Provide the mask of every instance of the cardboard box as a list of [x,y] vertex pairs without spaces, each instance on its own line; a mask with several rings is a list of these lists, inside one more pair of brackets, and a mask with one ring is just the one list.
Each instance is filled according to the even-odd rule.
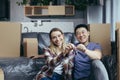
[[120,22],[116,22],[116,30],[119,29],[120,29]]
[[24,49],[24,56],[29,57],[33,56],[37,56],[38,54],[38,43],[37,38],[25,38],[23,39]]
[[20,55],[20,47],[21,33],[21,24],[20,23],[10,22],[0,22],[0,57],[19,57]]
[[120,29],[118,29],[116,30],[117,36],[117,61],[119,65],[120,63]]
[[89,25],[90,33],[90,41],[93,42],[99,43],[102,47],[103,55],[111,55],[111,47],[110,34],[111,36],[110,31],[110,24],[91,24]]
[[117,64],[117,80],[120,80],[120,64]]

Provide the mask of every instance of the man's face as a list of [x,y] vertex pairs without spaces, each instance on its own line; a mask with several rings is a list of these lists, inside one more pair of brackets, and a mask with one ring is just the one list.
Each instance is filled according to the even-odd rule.
[[88,32],[86,28],[81,28],[83,27],[79,28],[76,30],[76,37],[79,42],[84,44],[84,43],[88,42],[89,38],[89,30]]

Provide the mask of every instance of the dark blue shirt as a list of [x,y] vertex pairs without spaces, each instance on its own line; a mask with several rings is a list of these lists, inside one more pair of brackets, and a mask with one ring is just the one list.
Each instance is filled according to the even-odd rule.
[[[75,79],[81,79],[79,78],[89,77],[91,70],[91,63],[92,59],[89,59],[91,58],[84,53],[79,50],[77,50],[75,51],[74,64],[74,73],[73,74]],[[100,49],[101,51],[101,46],[99,44],[91,42],[92,43],[90,43],[85,47],[90,50]],[[80,43],[76,44],[77,45]]]

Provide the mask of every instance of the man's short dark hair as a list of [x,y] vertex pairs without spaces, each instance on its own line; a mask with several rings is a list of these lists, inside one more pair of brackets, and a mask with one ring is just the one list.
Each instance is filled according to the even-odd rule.
[[80,24],[76,26],[74,30],[75,35],[76,34],[76,30],[79,28],[83,28],[82,27],[86,29],[88,31],[89,31],[88,26],[89,25],[84,24]]

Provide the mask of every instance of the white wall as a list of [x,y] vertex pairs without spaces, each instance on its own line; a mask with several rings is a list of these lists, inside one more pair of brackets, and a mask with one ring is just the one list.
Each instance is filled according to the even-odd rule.
[[116,6],[117,4],[116,9],[117,12],[116,13],[116,21],[119,22],[120,22],[120,0],[116,0]]
[[88,24],[95,23],[102,23],[102,19],[103,13],[102,15],[103,11],[102,13],[103,9],[101,8],[104,6],[88,6],[87,9],[87,22]]
[[57,17],[57,18],[53,16],[54,17],[45,17],[31,18],[25,16],[24,13],[24,7],[22,6],[18,6],[16,3],[17,1],[20,2],[23,0],[10,0],[10,21],[13,22],[30,22],[32,20],[51,20],[53,22],[74,22],[74,26],[75,25],[82,23],[86,23],[86,18],[85,20],[84,15],[85,17],[84,12],[80,11],[79,12],[75,11],[75,14],[77,15],[70,17],[64,17],[66,16]]
[[25,21],[29,21],[29,19],[24,16],[24,10],[23,6],[18,6],[16,3],[17,1],[20,2],[23,0],[10,0],[10,21],[14,22]]
[[[103,0],[106,1],[105,8],[106,6],[105,11],[106,9],[105,14],[105,18],[104,18],[106,23],[110,23],[111,25],[111,41],[115,41],[115,32],[116,22],[120,22],[120,0]],[[95,6],[97,7],[93,6],[89,6],[87,12],[87,23],[91,24],[92,23],[102,23],[103,21],[102,22],[103,18],[103,10],[102,6]],[[114,2],[111,2],[112,1]]]
[[[114,17],[116,22],[120,22],[120,0],[113,0],[114,2],[114,13],[113,17]],[[106,0],[106,23],[110,23],[111,21],[111,0]]]
[[[63,21],[70,21],[68,20],[72,21],[73,19],[73,22],[80,23],[86,23],[86,20],[87,22],[88,23],[101,23],[102,17],[102,6],[89,6],[88,9],[87,13],[88,12],[87,16],[88,18],[87,17],[88,20],[85,19],[87,18],[79,18],[80,19],[77,18],[73,18],[75,17],[66,19]],[[26,21],[25,22],[31,21],[31,18],[25,17],[24,14],[24,10],[23,6],[19,6],[15,3],[18,1],[19,2],[23,0],[10,0],[10,21],[24,21],[22,22]],[[106,9],[106,23],[110,23],[110,6],[111,8],[110,1],[112,0],[103,0],[106,1],[106,6],[107,4]],[[119,11],[120,7],[120,0],[114,0],[115,2],[116,10],[115,14],[116,12],[115,17],[116,15],[116,21],[119,21],[120,23],[120,14],[119,16],[120,12],[120,9]],[[57,18],[53,19],[53,21],[60,20],[62,21],[64,19],[62,18],[55,19]],[[81,11],[80,14],[76,14],[80,16],[81,14]],[[38,18],[41,19],[45,19],[43,18]],[[83,13],[85,16],[87,15]],[[81,16],[82,17],[84,15]]]
[[37,22],[22,22],[22,33],[31,32],[48,32],[49,33],[51,29],[57,27],[55,28],[59,28],[64,32],[74,32],[74,26],[73,28],[74,24],[73,22],[43,22],[39,21]]
[[[53,17],[49,18],[51,17],[46,18],[40,17],[36,19],[37,18],[29,18],[24,16],[24,10],[23,6],[19,6],[15,3],[18,1],[21,2],[19,1],[23,1],[21,0],[10,0],[10,21],[15,22],[30,22],[32,20],[45,20],[43,19],[51,20],[51,22],[73,22],[75,27],[77,24],[84,23],[89,23],[87,24],[96,23],[102,23],[103,15],[103,10],[102,6],[89,6],[87,10],[87,14],[83,12],[76,12],[75,10],[75,13],[76,15],[72,17],[66,17],[68,18],[64,17],[52,18]],[[106,1],[106,12],[105,10],[106,16],[104,17],[106,17],[105,21],[107,22],[105,23],[112,23],[111,30],[111,41],[114,41],[115,39],[115,22],[120,22],[120,9],[119,11],[120,7],[120,0],[113,0],[115,4],[114,6],[115,10],[114,8],[114,14],[112,19],[111,16],[111,0],[103,0]]]
[[[106,23],[111,23],[111,41],[115,41],[115,32],[116,26],[116,22],[120,22],[120,14],[119,16],[120,12],[120,9],[119,11],[120,7],[120,0],[106,0]],[[112,1],[112,2],[111,3],[111,1]]]
[[106,0],[106,7],[105,5],[106,9],[105,13],[107,14],[105,14],[106,16],[105,22],[108,23],[112,22],[111,21],[111,4],[110,0]]

